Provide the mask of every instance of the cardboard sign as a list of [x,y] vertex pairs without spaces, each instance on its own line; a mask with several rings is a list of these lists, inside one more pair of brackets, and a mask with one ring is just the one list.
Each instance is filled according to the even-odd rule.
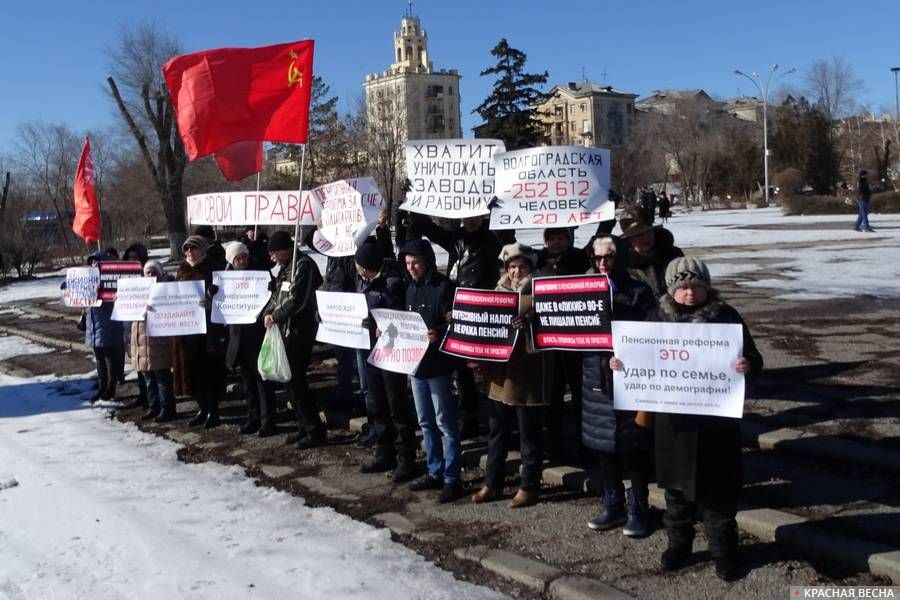
[[321,253],[332,257],[352,256],[356,251],[359,243],[365,240],[377,225],[380,212],[385,207],[384,200],[373,178],[366,177],[336,181],[316,188],[311,192],[321,209],[319,228],[314,235],[313,245]]
[[614,371],[614,408],[624,410],[703,415],[742,418],[745,390],[745,376],[735,371],[736,360],[743,354],[743,336],[741,324],[635,322],[616,321],[612,326],[616,356],[623,364],[623,370]]
[[469,359],[502,362],[508,361],[512,353],[519,331],[510,327],[510,323],[519,315],[519,294],[514,292],[491,291],[463,288],[457,288],[455,292],[451,322],[440,348],[445,353]]
[[185,281],[156,283],[151,287],[146,320],[147,336],[158,337],[199,334],[206,334],[206,323],[205,310],[201,303],[204,299],[205,291],[204,281]]
[[99,306],[102,302],[98,300],[98,288],[100,284],[100,275],[98,269],[94,267],[73,267],[66,270],[65,288],[63,292],[63,305],[70,307],[77,307],[81,308]]
[[573,146],[561,147],[543,147],[512,151],[495,156],[497,197],[497,205],[491,212],[490,229],[568,227],[614,219],[614,204],[608,200],[610,185],[610,150]]
[[370,350],[370,338],[368,329],[362,326],[362,320],[368,316],[368,308],[364,293],[355,293],[316,291],[318,313],[321,319],[316,336],[317,341],[345,347]]
[[611,322],[611,292],[608,280],[605,275],[570,276],[534,278],[532,285],[535,315],[531,323],[535,350],[562,350],[585,351],[608,350],[612,349]]
[[371,312],[381,333],[368,358],[369,364],[388,371],[413,375],[428,348],[427,329],[423,319],[418,313],[385,309],[373,309]]
[[438,217],[455,218],[484,215],[489,212],[488,205],[495,195],[494,178],[495,174],[494,157],[506,150],[503,141],[486,139],[468,140],[455,139],[451,140],[423,140],[406,142],[406,171],[412,187],[406,195],[406,200],[399,209]]
[[98,298],[103,301],[115,301],[116,297],[116,291],[119,280],[125,278],[143,277],[143,267],[139,261],[103,261],[98,263],[98,267],[100,275],[100,288],[98,292]]
[[110,319],[117,321],[143,321],[149,300],[151,287],[156,283],[156,277],[129,277],[118,280],[116,297]]
[[271,294],[269,287],[271,277],[268,271],[248,270],[213,271],[213,284],[219,288],[212,300],[211,321],[220,324],[249,324],[255,322],[259,314],[269,301]]
[[316,225],[319,219],[320,207],[308,190],[301,193],[297,191],[248,191],[244,192],[221,192],[188,196],[186,203],[188,221],[193,225],[215,225],[222,226],[241,225],[294,226],[299,214],[300,225]]

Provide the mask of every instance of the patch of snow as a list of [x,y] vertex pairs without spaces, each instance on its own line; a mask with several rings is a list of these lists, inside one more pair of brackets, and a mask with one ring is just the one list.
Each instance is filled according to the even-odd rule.
[[52,349],[35,343],[19,336],[0,336],[0,361],[6,360],[15,356],[41,354],[52,352]]
[[62,296],[62,292],[59,287],[65,278],[64,276],[53,275],[30,280],[11,283],[3,287],[0,287],[0,303],[45,298],[58,298]]

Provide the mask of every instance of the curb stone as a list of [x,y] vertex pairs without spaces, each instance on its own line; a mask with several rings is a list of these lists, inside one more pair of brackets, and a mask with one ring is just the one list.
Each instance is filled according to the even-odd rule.
[[633,598],[619,590],[594,579],[576,575],[566,575],[552,581],[549,586],[549,597],[559,600],[623,600]]
[[391,512],[374,515],[374,519],[389,529],[394,533],[398,535],[410,535],[416,530],[417,526],[411,521],[399,513]]
[[327,484],[322,480],[316,477],[308,476],[310,477],[297,477],[293,481],[315,493],[327,497],[350,502],[354,502],[360,500],[359,496],[339,489]]
[[277,479],[291,474],[296,470],[292,467],[266,464],[262,464],[257,466],[263,474],[273,479]]

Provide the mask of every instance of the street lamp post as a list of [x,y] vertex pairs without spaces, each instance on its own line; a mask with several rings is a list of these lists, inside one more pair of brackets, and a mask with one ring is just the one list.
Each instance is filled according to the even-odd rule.
[[[900,138],[900,87],[898,87],[898,73],[900,73],[900,67],[893,67],[891,70],[895,77],[895,134]],[[898,141],[900,144],[900,139]]]
[[[765,188],[764,195],[767,206],[770,198],[769,197],[768,156],[769,158],[767,127],[767,113],[768,95],[773,76],[779,65],[774,63],[769,70],[769,74],[764,85],[759,75],[755,71],[749,75],[737,69],[733,71],[735,75],[743,76],[752,82],[759,92],[763,101],[763,124],[764,146],[764,182]],[[795,72],[797,70],[793,68],[781,74],[775,81],[776,82],[783,77]]]

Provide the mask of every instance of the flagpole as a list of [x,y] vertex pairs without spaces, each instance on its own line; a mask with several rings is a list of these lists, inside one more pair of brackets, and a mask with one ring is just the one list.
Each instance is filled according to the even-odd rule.
[[302,212],[302,205],[303,201],[302,194],[305,159],[306,144],[302,144],[301,149],[300,176],[299,189],[299,197],[297,214],[297,218],[295,222],[294,239],[294,244],[292,260],[292,268],[290,281],[293,283],[296,271],[296,262],[299,243],[299,231]]
[[[257,202],[258,202],[260,187],[260,177],[261,171],[257,173],[256,191],[257,193]],[[254,225],[254,241],[258,240],[257,239],[258,233],[258,219],[255,220],[257,221]]]

